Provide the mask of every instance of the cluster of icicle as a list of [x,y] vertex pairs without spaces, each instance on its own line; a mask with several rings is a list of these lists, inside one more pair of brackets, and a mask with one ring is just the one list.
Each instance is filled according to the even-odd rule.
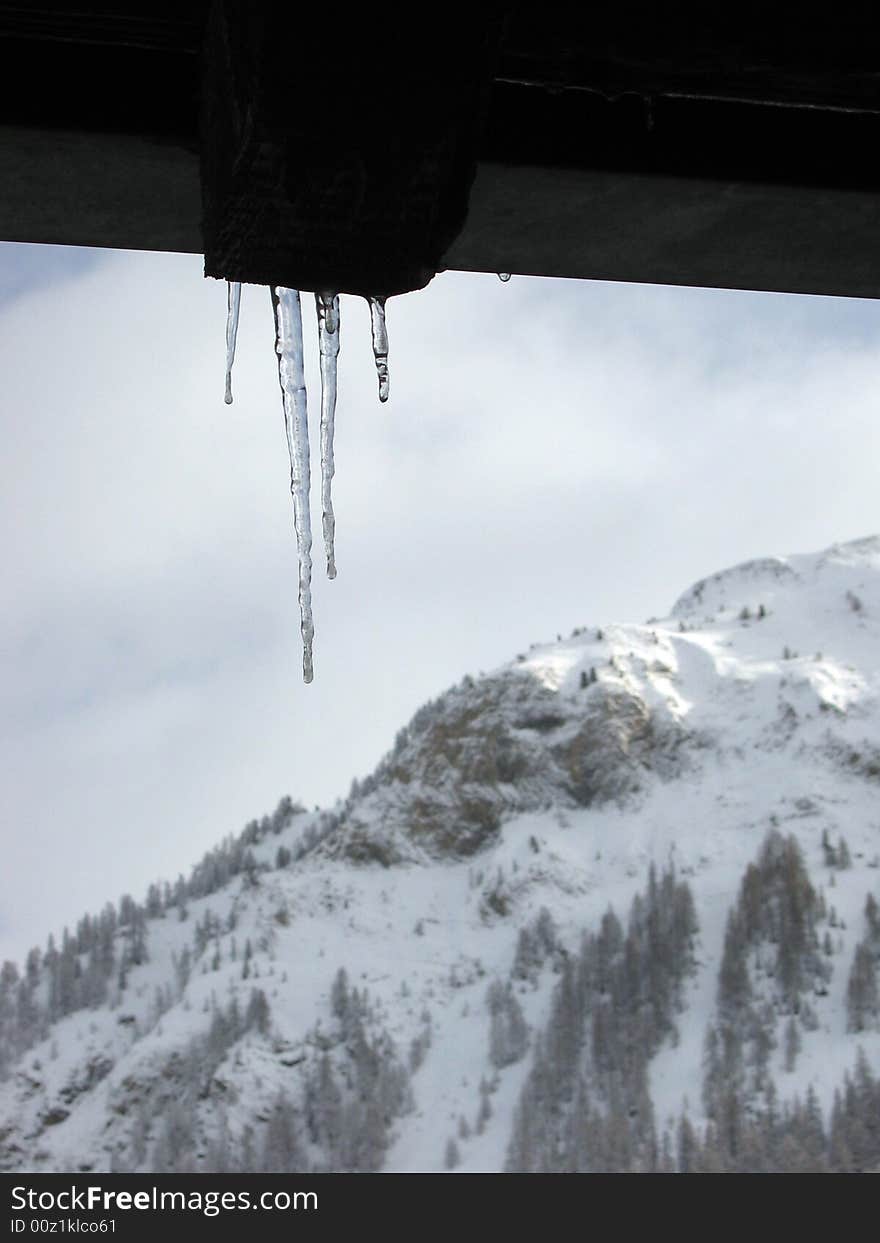
[[[305,382],[301,299],[299,290],[274,286],[270,288],[276,331],[276,349],[290,463],[290,479],[299,566],[299,601],[303,647],[303,679],[307,684],[313,680],[313,642],[314,630],[311,601],[312,541],[310,509],[310,460],[306,387]],[[338,293],[315,293],[321,373],[321,419],[320,423],[322,522],[328,579],[336,578],[335,547],[335,523],[332,504],[332,481],[334,473],[334,434],[337,385],[337,361],[340,345],[340,313]],[[389,394],[388,348],[384,298],[369,298],[373,351],[377,370],[380,402],[387,401]],[[233,403],[231,380],[238,328],[241,292],[241,283],[229,282],[226,336],[226,404]]]

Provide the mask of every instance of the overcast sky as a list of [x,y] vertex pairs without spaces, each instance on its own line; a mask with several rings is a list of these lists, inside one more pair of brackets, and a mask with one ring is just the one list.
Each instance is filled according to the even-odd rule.
[[[125,890],[141,897],[149,881],[186,871],[204,850],[288,793],[309,803],[330,803],[375,764],[418,704],[457,681],[575,625],[661,616],[694,579],[752,556],[810,550],[880,530],[880,306],[860,301],[515,278],[503,285],[492,275],[441,274],[426,291],[390,302],[392,401],[378,406],[365,305],[343,298],[335,497],[339,578],[323,579],[319,512],[315,517],[315,682],[303,686],[288,469],[267,292],[245,289],[232,408],[223,404],[225,286],[202,278],[200,257],[130,254],[2,244],[0,248],[2,607],[0,626],[3,857],[0,872],[0,957],[13,956]],[[318,410],[313,313],[305,305],[313,423]]]

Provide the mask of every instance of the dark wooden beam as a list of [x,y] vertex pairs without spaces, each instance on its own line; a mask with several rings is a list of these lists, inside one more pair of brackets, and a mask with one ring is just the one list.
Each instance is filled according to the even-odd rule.
[[[831,23],[790,27],[783,14],[764,14],[761,24],[725,25],[717,14],[696,23],[668,15],[645,27],[623,4],[578,18],[549,4],[538,14],[517,9],[508,26],[466,225],[443,259],[447,267],[560,276],[880,297],[880,104],[874,20],[842,6]],[[146,4],[134,7],[117,4],[0,5],[0,237],[11,240],[201,253],[198,116],[198,51],[206,4]]]

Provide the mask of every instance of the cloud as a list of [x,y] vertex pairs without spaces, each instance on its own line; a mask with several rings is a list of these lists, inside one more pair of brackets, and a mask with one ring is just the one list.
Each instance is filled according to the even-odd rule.
[[[245,289],[232,408],[223,404],[225,290],[202,276],[198,256],[112,254],[62,283],[23,290],[0,310],[0,367],[4,376],[0,492],[6,605],[0,623],[6,863],[0,883],[0,954],[14,952],[119,893],[186,869],[202,851],[289,792],[310,802],[332,800],[375,763],[414,708],[451,682],[577,624],[660,615],[692,580],[732,562],[764,553],[805,550],[879,529],[875,463],[880,457],[880,316],[874,303],[695,290],[444,274],[425,291],[389,304],[393,399],[378,406],[366,307],[344,298],[335,495],[340,576],[328,585],[315,548],[316,680],[302,686],[288,469],[266,290]],[[311,311],[305,306],[313,416],[318,395]]]
[[30,245],[0,241],[0,306],[10,303],[30,290],[43,287],[57,287],[66,280],[79,276],[100,264],[102,252],[82,247],[69,247],[57,245]]

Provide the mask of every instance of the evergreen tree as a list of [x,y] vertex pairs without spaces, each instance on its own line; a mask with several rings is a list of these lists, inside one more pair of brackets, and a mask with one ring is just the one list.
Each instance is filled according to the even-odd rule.
[[152,1171],[180,1173],[191,1172],[195,1164],[195,1140],[191,1105],[178,1100],[172,1100],[168,1105],[160,1124],[159,1133],[154,1146],[152,1160]]
[[785,1031],[785,1070],[790,1073],[794,1070],[797,1058],[802,1046],[799,1026],[793,1015],[788,1021]]
[[205,1172],[218,1173],[230,1173],[239,1172],[230,1135],[227,1115],[224,1109],[219,1115],[215,1134],[208,1144],[204,1166]]
[[875,1023],[880,1009],[880,1001],[878,997],[877,976],[873,954],[869,945],[865,940],[857,944],[847,986],[847,1029],[851,1032],[862,1032]]
[[264,1139],[263,1159],[261,1163],[261,1170],[268,1173],[287,1173],[303,1171],[305,1164],[299,1141],[295,1111],[289,1099],[282,1092],[277,1099],[267,1124]]
[[528,1047],[528,1031],[521,1007],[509,983],[506,987],[496,980],[489,988],[487,999],[490,1014],[489,1055],[490,1062],[495,1068],[500,1069],[521,1059]]
[[699,1146],[696,1134],[686,1112],[681,1117],[678,1124],[677,1145],[677,1156],[678,1172],[683,1173],[693,1173],[698,1160]]

